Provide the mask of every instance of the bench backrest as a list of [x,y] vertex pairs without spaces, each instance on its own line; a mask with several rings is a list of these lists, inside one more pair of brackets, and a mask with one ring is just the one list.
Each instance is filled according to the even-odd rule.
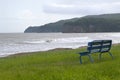
[[88,43],[88,48],[87,49],[89,53],[103,52],[108,52],[111,48],[112,40],[95,40],[93,41]]
[[111,49],[112,41],[113,40],[104,40],[103,39],[102,44],[101,52],[107,52]]

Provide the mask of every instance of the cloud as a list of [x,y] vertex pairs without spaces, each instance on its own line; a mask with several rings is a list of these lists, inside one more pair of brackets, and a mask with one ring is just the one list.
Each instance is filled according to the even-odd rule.
[[90,4],[94,4],[99,3],[99,4],[104,3],[112,3],[117,2],[115,3],[120,2],[119,0],[103,0],[105,1],[101,0],[91,0],[93,1],[89,0],[70,0],[72,1],[68,0],[44,0],[45,5],[47,2],[48,4],[51,3],[64,4],[86,4],[86,3]]
[[54,0],[54,2],[49,2],[49,5],[47,2],[44,6],[43,4],[43,12],[47,13],[56,14],[60,14],[64,15],[62,14],[71,15],[85,15],[96,14],[111,13],[118,13],[120,12],[119,7],[120,9],[120,1],[116,0],[115,1],[113,0],[108,0],[100,1],[102,0],[95,1],[97,0],[90,1],[92,0],[87,0],[87,2],[82,0],[71,1],[67,0],[56,1]]

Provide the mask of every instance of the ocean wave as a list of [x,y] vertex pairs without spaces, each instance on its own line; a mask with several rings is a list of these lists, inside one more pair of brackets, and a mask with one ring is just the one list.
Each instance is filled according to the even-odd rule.
[[120,33],[115,34],[109,35],[112,37],[116,37],[120,38]]
[[72,43],[81,42],[79,43],[83,42],[81,43],[86,42],[89,40],[91,40],[87,37],[73,37],[71,38],[64,38],[56,39],[51,42],[56,43]]
[[29,44],[35,44],[48,43],[75,43],[79,42],[80,43],[84,43],[90,41],[91,40],[93,40],[87,37],[72,37],[70,38],[63,38],[51,39],[43,40],[37,41],[39,40],[35,41],[24,41],[24,43]]
[[[82,33],[78,34],[70,34],[66,36],[66,34],[56,34],[56,36],[50,35],[46,37],[42,35],[41,37],[40,33],[38,37],[38,34],[33,34],[25,36],[23,35],[27,35],[25,34],[21,34],[24,36],[22,38],[20,37],[16,34],[17,38],[15,38],[13,36],[15,35],[8,35],[12,37],[14,38],[11,39],[10,39],[7,37],[6,37],[0,41],[0,57],[1,57],[13,54],[25,52],[43,51],[46,51],[51,49],[60,48],[77,48],[83,46],[87,46],[87,43],[93,40],[107,39],[111,39],[113,42],[114,43],[120,43],[120,33],[93,33],[89,34]],[[37,37],[34,36],[37,35]]]

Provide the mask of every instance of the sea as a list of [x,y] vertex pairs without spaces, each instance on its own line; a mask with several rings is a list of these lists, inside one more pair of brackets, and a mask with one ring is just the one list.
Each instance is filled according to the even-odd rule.
[[74,49],[79,48],[83,46],[87,46],[87,43],[94,40],[108,40],[108,39],[113,41],[113,44],[120,43],[120,33],[0,33],[0,57],[4,57],[15,54],[21,54],[27,52],[45,51],[46,51],[58,48],[70,48]]

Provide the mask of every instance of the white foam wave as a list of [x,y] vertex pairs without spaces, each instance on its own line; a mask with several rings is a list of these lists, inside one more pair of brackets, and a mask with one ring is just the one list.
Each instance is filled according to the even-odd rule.
[[39,44],[46,43],[50,43],[55,40],[49,39],[48,40],[44,40],[36,41],[37,40],[33,41],[25,41],[22,43],[31,44]]
[[111,37],[119,37],[120,39],[120,33],[116,34],[112,34]]
[[90,41],[91,39],[87,37],[72,37],[70,38],[63,38],[51,39],[43,40],[37,41],[39,40],[35,41],[24,41],[24,43],[31,44],[35,44],[48,43],[75,43],[79,42],[80,43],[84,43]]
[[70,38],[63,38],[52,40],[52,43],[84,43],[88,41],[89,40],[90,42],[91,39],[87,37],[74,37]]

